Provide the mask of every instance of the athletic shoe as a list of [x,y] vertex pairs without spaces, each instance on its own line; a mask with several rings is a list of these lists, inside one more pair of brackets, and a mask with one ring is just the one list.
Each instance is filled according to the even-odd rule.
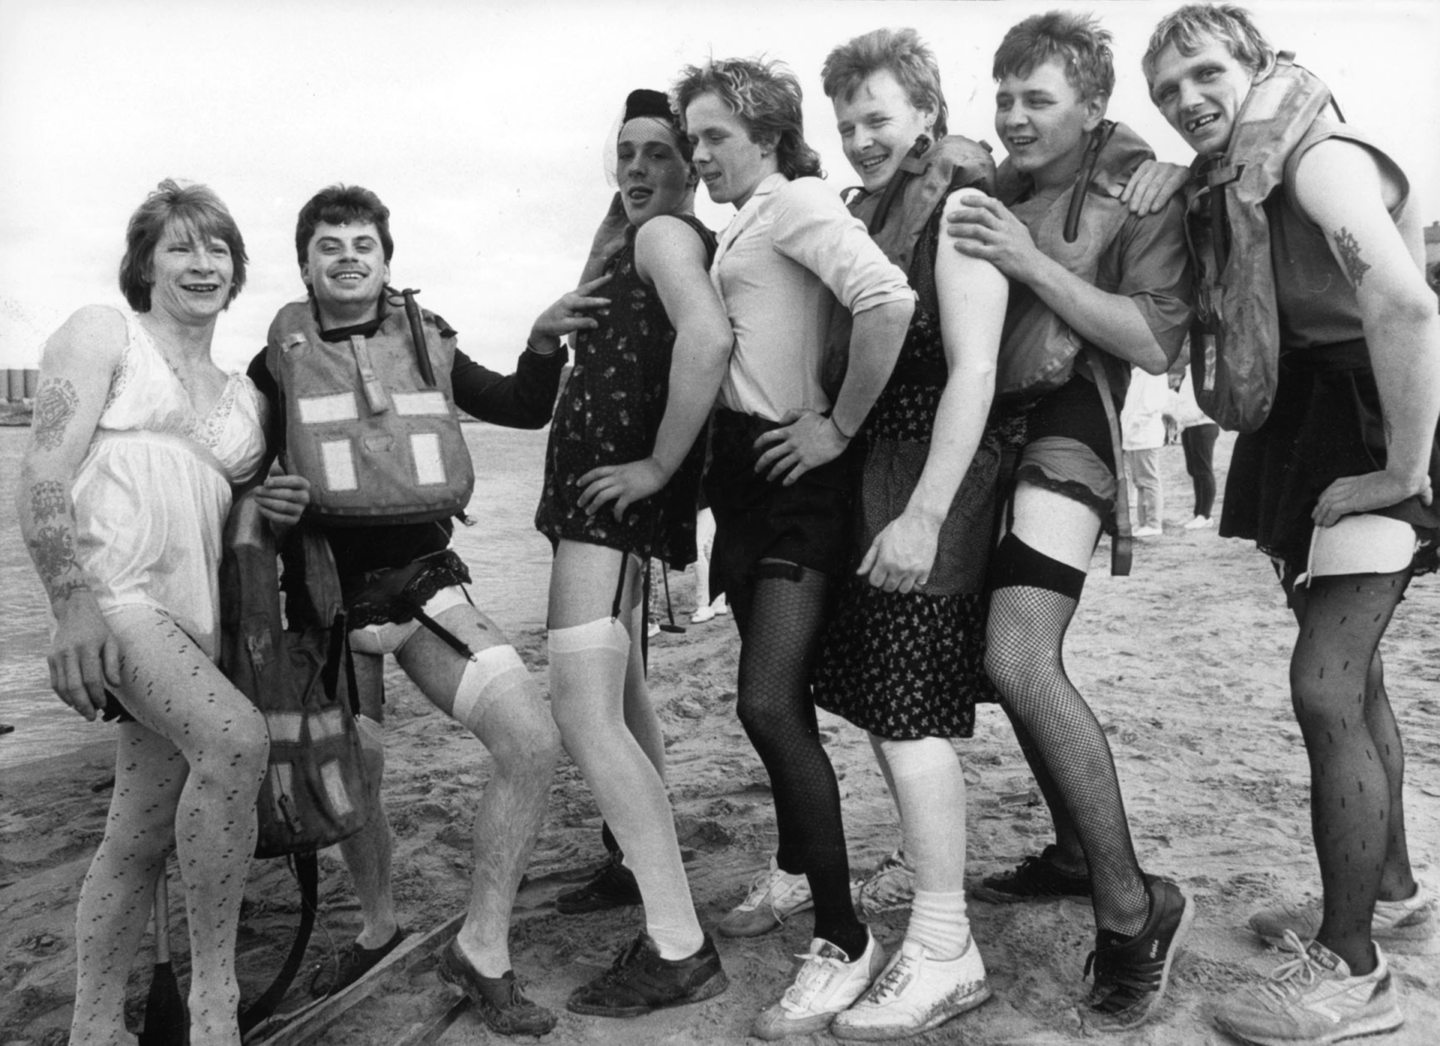
[[707,622],[713,619],[716,615],[716,611],[710,606],[699,607],[692,614],[689,621],[693,624],[699,624]]
[[634,875],[623,863],[622,855],[617,852],[610,855],[582,885],[557,895],[554,906],[561,914],[575,914],[641,904],[642,900]]
[[474,1010],[491,1030],[502,1035],[545,1035],[556,1026],[557,1015],[526,998],[512,970],[494,978],[481,975],[460,951],[457,941],[453,940],[442,955],[437,971],[440,979],[463,990],[471,1002]]
[[915,892],[915,870],[908,862],[902,850],[898,849],[889,855],[867,876],[851,881],[852,903],[864,915],[870,916],[909,908]]
[[1090,897],[1092,892],[1088,874],[1075,874],[1062,869],[1053,861],[1060,851],[1052,844],[1045,847],[1039,856],[1026,856],[1015,869],[983,878],[970,892],[974,898],[995,903],[1012,903],[1028,901],[1052,900],[1067,897]]
[[607,971],[574,991],[568,999],[567,1009],[578,1014],[614,1017],[640,1016],[658,1009],[699,1002],[717,996],[729,986],[712,938],[706,933],[701,948],[692,956],[677,960],[662,959],[652,939],[642,932],[632,943],[623,948]]
[[1143,538],[1158,537],[1163,535],[1163,528],[1156,526],[1145,526],[1137,528],[1132,531],[1132,536],[1136,538]]
[[837,1039],[877,1041],[908,1037],[935,1028],[958,1015],[979,1006],[991,996],[982,959],[972,937],[967,942],[965,950],[957,959],[943,961],[932,958],[919,943],[906,941],[868,992],[853,1006],[835,1018],[830,1030]]
[[1183,529],[1192,530],[1208,529],[1214,526],[1214,520],[1208,516],[1197,516],[1183,525]]
[[356,940],[345,954],[336,973],[334,982],[324,987],[317,986],[318,977],[312,982],[311,989],[312,996],[317,998],[337,994],[359,980],[394,950],[408,936],[404,928],[397,928],[391,939],[376,948],[363,948]]
[[[1440,934],[1437,930],[1434,895],[1418,882],[1416,893],[1409,899],[1397,901],[1377,901],[1372,915],[1371,934],[1373,941],[1383,944],[1390,953],[1417,954],[1434,954],[1440,951]],[[1272,945],[1281,946],[1287,933],[1292,933],[1301,941],[1312,939],[1317,935],[1323,919],[1322,902],[1315,900],[1299,904],[1286,904],[1257,912],[1249,920],[1250,928]]]
[[722,595],[711,604],[711,608],[717,616],[724,616],[729,614],[730,610],[727,599]]
[[1097,946],[1086,959],[1085,974],[1094,973],[1094,983],[1086,1003],[1085,1023],[1091,1030],[1120,1031],[1135,1027],[1145,1022],[1160,1001],[1168,982],[1171,966],[1193,916],[1193,907],[1177,885],[1166,879],[1146,875],[1145,880],[1150,897],[1151,907],[1146,923],[1137,935],[1128,939],[1107,931],[1097,932]]
[[863,994],[885,967],[885,953],[873,935],[867,929],[867,946],[862,955],[854,961],[841,949],[827,940],[814,938],[807,953],[796,956],[803,961],[792,984],[778,1001],[758,1015],[750,1034],[765,1040],[775,1040],[790,1035],[821,1032],[828,1028],[837,1014],[845,1010]]
[[715,931],[726,937],[748,937],[761,935],[778,927],[791,916],[814,907],[810,886],[805,875],[788,873],[780,869],[772,856],[768,870],[757,874],[745,899],[718,924]]
[[1392,1031],[1404,1023],[1386,958],[1380,948],[1375,947],[1376,967],[1370,974],[1354,977],[1345,961],[1315,940],[1305,946],[1293,933],[1285,931],[1284,947],[1298,956],[1278,966],[1262,984],[1233,994],[1211,1010],[1215,1024],[1230,1035],[1259,1046],[1296,1046],[1300,1044],[1328,1044]]

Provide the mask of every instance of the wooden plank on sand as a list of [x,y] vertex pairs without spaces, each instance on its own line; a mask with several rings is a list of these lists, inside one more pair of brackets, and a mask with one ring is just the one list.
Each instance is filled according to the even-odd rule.
[[379,963],[358,980],[340,992],[317,1000],[296,1010],[273,1016],[253,1029],[245,1040],[246,1046],[301,1046],[328,1029],[330,1025],[372,994],[390,974],[404,971],[435,953],[457,933],[466,915],[462,913],[421,936],[409,936]]

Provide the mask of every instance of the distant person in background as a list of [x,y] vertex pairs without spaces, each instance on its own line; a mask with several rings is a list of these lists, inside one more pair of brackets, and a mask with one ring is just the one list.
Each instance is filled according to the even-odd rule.
[[[1155,106],[1202,160],[1196,171],[1224,173],[1212,160],[1280,173],[1262,208],[1201,174],[1193,188],[1206,194],[1192,213],[1192,245],[1217,235],[1194,259],[1209,300],[1275,309],[1279,326],[1278,377],[1269,414],[1258,428],[1238,435],[1230,461],[1220,535],[1251,539],[1272,561],[1299,627],[1288,667],[1292,702],[1310,766],[1310,813],[1323,897],[1319,903],[1293,903],[1254,913],[1250,928],[1292,953],[1268,978],[1248,988],[1230,988],[1212,1009],[1215,1022],[1231,1036],[1258,1043],[1332,1043],[1394,1030],[1405,1021],[1386,951],[1430,951],[1438,938],[1434,893],[1415,878],[1408,850],[1403,805],[1404,747],[1385,687],[1379,645],[1413,577],[1440,566],[1440,433],[1440,316],[1424,279],[1420,206],[1403,171],[1369,136],[1323,111],[1306,121],[1285,118],[1322,86],[1281,60],[1243,8],[1191,3],[1161,19],[1142,62]],[[1217,324],[1234,351],[1256,332],[1233,321],[1238,309],[1208,314],[1203,300],[1200,319]],[[1239,230],[1259,256],[1218,265],[1213,251]],[[1272,286],[1256,283],[1251,265],[1274,275]]]
[[[130,217],[119,283],[132,312],[91,305],[76,312],[47,343],[17,494],[21,530],[56,617],[49,661],[51,687],[81,716],[119,721],[115,779],[105,831],[81,888],[76,917],[76,989],[69,1043],[102,1046],[135,1041],[123,1025],[126,981],[148,919],[157,881],[173,846],[184,886],[190,944],[189,1041],[194,1046],[240,1046],[235,945],[245,882],[256,839],[256,803],[270,744],[264,717],[218,670],[218,573],[224,525],[235,486],[251,481],[264,459],[265,404],[245,375],[224,373],[210,358],[215,322],[246,283],[247,256],[240,232],[224,204],[206,187],[165,180]],[[259,487],[258,508],[272,527],[283,531],[298,520],[308,498],[305,481],[275,472]]]
[[481,740],[493,759],[493,774],[475,802],[472,884],[465,921],[440,958],[440,977],[464,989],[489,1029],[501,1034],[545,1034],[557,1017],[525,997],[509,963],[510,910],[545,812],[560,745],[550,711],[514,648],[497,625],[471,603],[468,567],[449,546],[454,520],[469,502],[473,473],[457,410],[494,424],[537,429],[548,422],[566,357],[559,338],[580,325],[570,295],[537,319],[513,375],[502,376],[470,360],[458,349],[456,333],[443,319],[414,305],[388,286],[393,247],[388,209],[373,192],[358,186],[333,185],[308,200],[297,217],[295,248],[308,298],[284,306],[273,321],[267,347],[251,363],[250,374],[277,411],[276,437],[288,467],[311,480],[312,497],[305,525],[320,527],[334,554],[362,685],[361,734],[376,790],[370,823],[339,845],[360,901],[362,927],[329,990],[338,991],[370,970],[405,938],[395,909],[391,875],[392,836],[379,793],[384,761],[380,673],[383,656],[389,653],[431,703]]
[[694,565],[695,581],[695,609],[691,616],[691,623],[698,624],[708,622],[715,617],[728,614],[729,608],[725,594],[721,593],[712,599],[709,579],[711,554],[716,531],[714,514],[702,496],[702,506],[698,511],[696,529],[697,557]]
[[1121,417],[1124,464],[1136,490],[1137,524],[1132,533],[1135,538],[1160,537],[1163,533],[1164,494],[1161,467],[1161,451],[1165,444],[1166,430],[1163,414],[1170,396],[1167,374],[1149,374],[1139,368],[1134,369]]
[[1182,526],[1187,530],[1207,529],[1214,525],[1212,514],[1216,491],[1213,457],[1215,444],[1219,434],[1219,426],[1202,411],[1196,402],[1188,366],[1181,366],[1177,386],[1172,390],[1165,414],[1178,430],[1187,472],[1192,481],[1194,497],[1194,516]]
[[[548,610],[551,703],[566,749],[584,774],[617,847],[590,882],[558,899],[571,912],[607,906],[635,891],[644,905],[645,930],[624,946],[609,970],[572,992],[567,1008],[586,1015],[626,1017],[713,997],[728,986],[713,940],[701,928],[689,890],[664,779],[664,740],[644,682],[642,577],[651,556],[681,569],[695,559],[695,524],[704,451],[703,431],[716,397],[733,337],[708,274],[716,238],[693,214],[697,178],[690,161],[691,149],[661,92],[640,89],[628,94],[615,148],[619,202],[625,218],[618,249],[603,260],[603,275],[580,286],[575,365],[555,414],[536,525],[555,545]],[[595,238],[600,244],[613,224],[614,206]]]

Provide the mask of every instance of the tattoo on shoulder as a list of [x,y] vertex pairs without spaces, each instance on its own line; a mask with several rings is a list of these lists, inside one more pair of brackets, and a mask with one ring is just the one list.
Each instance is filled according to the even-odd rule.
[[64,513],[66,508],[66,495],[64,485],[57,481],[40,481],[31,486],[31,513],[35,522],[39,523]]
[[32,438],[37,447],[46,450],[52,450],[59,446],[64,436],[64,431],[75,415],[78,407],[79,397],[72,383],[64,378],[48,380],[40,387],[35,400],[33,411]]
[[1335,233],[1335,243],[1351,284],[1358,289],[1363,281],[1364,275],[1373,267],[1362,259],[1359,245],[1352,233],[1343,227]]

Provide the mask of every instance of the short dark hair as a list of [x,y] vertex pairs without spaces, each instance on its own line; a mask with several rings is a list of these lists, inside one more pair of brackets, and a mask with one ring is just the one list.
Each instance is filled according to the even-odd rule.
[[1181,55],[1192,56],[1204,47],[1206,36],[1226,45],[1232,57],[1255,75],[1269,68],[1274,58],[1274,50],[1255,24],[1249,11],[1234,4],[1193,3],[1185,5],[1163,18],[1152,33],[1141,63],[1147,83],[1153,83],[1156,60],[1164,48],[1173,44]]
[[337,183],[319,191],[301,208],[297,221],[295,242],[299,264],[303,267],[307,261],[309,243],[317,226],[322,223],[335,225],[358,224],[373,224],[377,228],[386,264],[392,259],[394,246],[389,227],[390,211],[373,191],[360,186],[349,186]]
[[1111,46],[1112,36],[1093,15],[1067,11],[1053,11],[1026,18],[1007,31],[994,57],[992,76],[997,82],[1010,75],[1026,77],[1038,66],[1052,59],[1061,58],[1067,80],[1084,100],[1112,94],[1115,79]]
[[151,305],[151,269],[157,244],[167,230],[179,226],[188,229],[192,236],[205,240],[217,238],[225,243],[231,254],[233,272],[226,307],[237,297],[245,282],[248,258],[239,228],[225,205],[213,190],[199,182],[185,185],[168,178],[159,183],[130,217],[126,234],[126,250],[119,267],[119,286],[130,307],[140,313],[149,312]]
[[831,100],[841,95],[848,103],[866,78],[881,70],[889,71],[905,92],[911,104],[917,109],[929,109],[935,113],[934,136],[939,139],[947,134],[948,109],[941,86],[939,68],[933,53],[913,28],[890,29],[882,28],[861,35],[832,49],[824,62],[821,75],[824,92]]
[[804,139],[802,107],[803,93],[797,77],[781,62],[761,58],[743,59],[708,60],[703,66],[686,66],[671,91],[672,107],[684,127],[685,111],[689,104],[704,94],[714,93],[738,116],[747,129],[750,139],[757,144],[771,144],[775,148],[779,171],[788,178],[823,175],[819,155]]

